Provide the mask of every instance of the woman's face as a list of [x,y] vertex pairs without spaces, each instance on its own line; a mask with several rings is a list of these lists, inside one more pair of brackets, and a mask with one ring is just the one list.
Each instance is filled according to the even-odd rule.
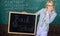
[[52,3],[48,3],[47,7],[49,11],[50,9],[50,11],[54,10],[54,7]]

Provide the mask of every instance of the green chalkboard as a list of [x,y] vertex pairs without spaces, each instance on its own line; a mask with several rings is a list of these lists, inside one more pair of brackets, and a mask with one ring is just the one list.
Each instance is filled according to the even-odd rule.
[[[34,13],[43,8],[44,8],[47,1],[48,0],[0,0],[0,24],[8,24],[8,17],[9,13],[8,15],[9,11],[14,11],[18,12],[25,11],[29,13]],[[51,24],[60,24],[60,7],[59,9],[60,4],[60,0],[53,0],[55,3],[55,7],[57,15],[58,14],[56,18],[55,19]]]

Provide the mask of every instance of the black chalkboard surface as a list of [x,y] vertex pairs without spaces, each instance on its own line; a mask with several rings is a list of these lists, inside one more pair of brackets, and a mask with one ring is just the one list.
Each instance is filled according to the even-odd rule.
[[17,34],[26,34],[31,35],[35,35],[36,29],[37,19],[37,15],[29,13],[25,14],[21,14],[20,12],[11,12],[10,11],[9,16],[8,29],[8,33]]

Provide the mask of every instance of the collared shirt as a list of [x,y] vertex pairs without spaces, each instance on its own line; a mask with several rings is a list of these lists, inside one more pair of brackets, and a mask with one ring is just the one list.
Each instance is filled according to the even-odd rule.
[[55,19],[56,15],[57,15],[55,11],[49,12],[51,13],[45,13],[47,12],[46,9],[47,8],[44,8],[40,10],[35,14],[40,15],[38,23],[37,29],[42,28],[44,30],[48,31],[49,27],[49,24]]

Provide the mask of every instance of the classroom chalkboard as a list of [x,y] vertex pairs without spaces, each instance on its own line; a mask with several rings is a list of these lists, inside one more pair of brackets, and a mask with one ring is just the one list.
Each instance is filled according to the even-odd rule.
[[15,34],[24,34],[31,35],[35,35],[37,23],[37,15],[28,13],[26,14],[22,14],[18,12],[10,12],[9,15],[10,13],[9,18],[8,29],[8,33]]
[[[45,8],[45,3],[46,5],[47,0],[0,0],[0,24],[8,24],[8,17],[9,13],[8,15],[9,11],[11,11],[20,12],[25,11],[29,13],[35,13],[40,10],[40,9]],[[60,0],[53,0],[55,4],[55,8],[57,15],[57,16],[53,22],[50,24],[60,24],[60,7],[59,9],[60,5]]]

